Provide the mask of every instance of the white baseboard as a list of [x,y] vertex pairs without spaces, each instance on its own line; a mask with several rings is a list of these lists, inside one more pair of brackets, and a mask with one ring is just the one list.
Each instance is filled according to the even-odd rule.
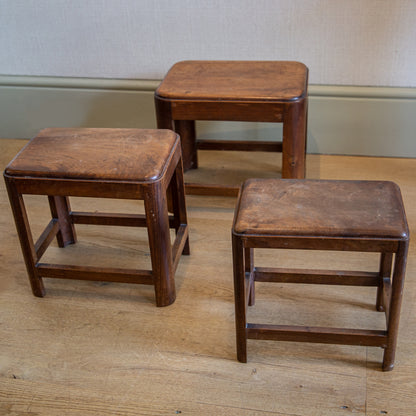
[[[153,94],[160,81],[46,77],[0,76],[0,138],[28,138],[44,127],[125,127],[152,128],[156,127],[153,103]],[[416,157],[416,88],[357,87],[351,86],[322,86],[310,85],[309,91],[308,152],[313,153],[410,157]],[[199,136],[215,138],[240,138],[270,140],[282,138],[280,125],[262,123],[198,122],[197,127]]]

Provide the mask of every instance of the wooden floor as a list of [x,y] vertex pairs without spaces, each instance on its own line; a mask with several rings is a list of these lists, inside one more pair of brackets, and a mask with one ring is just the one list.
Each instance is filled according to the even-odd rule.
[[[410,247],[395,370],[388,373],[381,372],[382,349],[366,347],[291,343],[249,340],[248,364],[236,362],[230,232],[235,198],[187,196],[187,203],[190,226],[191,256],[182,258],[176,274],[177,301],[169,307],[156,309],[152,287],[143,286],[45,279],[46,298],[34,298],[31,293],[4,186],[1,180],[0,195],[0,415],[7,415],[212,415],[347,415],[351,413],[363,415],[416,415],[416,255],[414,243]],[[251,320],[268,323],[324,325],[377,329],[384,327],[384,315],[374,310],[376,289],[272,284],[257,284],[257,305],[250,310]],[[45,256],[53,261],[132,267],[150,264],[145,230],[84,226],[78,226],[79,243],[62,250],[52,245]],[[307,161],[307,178],[393,180],[401,186],[411,230],[416,229],[416,159],[396,159],[309,155]],[[251,153],[201,152],[201,169],[186,175],[192,181],[209,178],[223,181],[241,179],[232,169],[242,167],[248,176],[279,176],[280,155]],[[326,267],[369,270],[377,269],[378,257],[373,254],[291,252],[262,250],[256,253],[257,264],[320,268]],[[141,204],[131,201],[73,199],[75,209],[134,212],[142,210]],[[26,197],[35,239],[49,219],[46,198]],[[2,169],[26,142],[3,139],[0,143],[0,158]]]

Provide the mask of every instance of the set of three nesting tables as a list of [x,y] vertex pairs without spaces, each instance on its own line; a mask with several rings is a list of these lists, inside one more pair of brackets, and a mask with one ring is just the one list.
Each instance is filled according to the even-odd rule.
[[[299,62],[267,61],[184,61],[173,65],[155,93],[155,102],[158,130],[133,129],[53,128],[43,130],[24,147],[5,169],[4,176],[30,282],[34,296],[45,296],[43,277],[136,283],[154,285],[156,306],[167,306],[176,300],[174,277],[181,254],[190,255],[189,234],[184,194],[238,196],[232,228],[232,250],[234,274],[235,318],[238,361],[247,362],[247,339],[259,339],[375,346],[384,348],[383,370],[391,370],[394,364],[409,236],[402,198],[398,186],[387,181],[337,181],[305,179],[308,69]],[[306,283],[332,285],[373,286],[377,288],[375,307],[386,314],[386,330],[380,330],[274,325],[247,322],[247,308],[255,302],[255,281],[263,282]],[[138,270],[43,263],[40,259],[56,236],[60,248],[76,242],[75,224],[115,225],[147,228],[152,270]],[[282,179],[249,179],[241,186],[184,184],[183,171],[198,167],[197,149],[260,151],[282,152]],[[254,250],[259,248],[352,251],[380,253],[380,268],[373,272],[267,268],[254,265]],[[255,121],[283,123],[283,142],[197,140],[195,128],[195,120]],[[71,196],[144,200],[144,215],[71,211],[69,200]],[[34,243],[23,197],[26,193],[48,196],[52,220]],[[175,240],[171,243],[170,228],[175,230]]]

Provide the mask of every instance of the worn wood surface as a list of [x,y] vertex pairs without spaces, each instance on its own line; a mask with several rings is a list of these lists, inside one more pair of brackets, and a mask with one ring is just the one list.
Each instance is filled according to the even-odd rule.
[[304,182],[285,180],[268,179],[262,180],[254,179],[246,182],[240,204],[238,217],[236,218],[235,231],[242,234],[289,235],[287,236],[301,235],[306,236],[372,238],[382,237],[399,239],[408,236],[407,225],[405,221],[400,190],[395,183],[384,181],[337,181],[311,180]]
[[[217,100],[220,96],[222,100],[265,101],[287,101],[300,98],[306,93],[307,87],[305,82],[308,70],[305,65],[299,62],[249,61],[183,61],[175,64],[169,71],[156,92],[157,95],[164,98],[200,100]],[[230,82],[230,74],[232,74],[232,82]]]
[[[147,130],[137,129],[49,128],[41,131],[36,137],[36,141],[31,141],[19,155],[7,168],[7,173],[14,176],[31,176],[33,172],[35,177],[112,180],[121,181],[148,181],[155,180],[161,177],[166,169],[171,157],[176,139],[176,133],[151,129]],[[137,154],[141,155],[139,165],[137,161]],[[113,139],[116,134],[117,142]]]
[[[177,298],[174,304],[165,308],[154,308],[152,287],[123,284],[48,279],[48,294],[42,299],[32,297],[5,189],[0,183],[0,245],[0,414],[9,415],[214,415],[348,415],[413,415],[416,404],[415,390],[416,382],[416,284],[413,278],[416,271],[416,253],[411,242],[394,372],[380,372],[381,349],[352,346],[287,343],[248,340],[250,352],[247,365],[236,361],[230,227],[236,198],[187,196],[187,204],[192,254],[181,258],[176,274]],[[249,310],[253,317],[266,315],[266,323],[275,324],[275,318],[284,316],[287,325],[307,323],[312,326],[371,327],[382,329],[385,324],[383,315],[373,309],[376,288],[337,287],[272,284],[258,282],[256,295],[258,302]],[[77,263],[103,266],[149,268],[146,229],[96,226],[77,224],[78,244],[61,249],[54,245],[44,254],[46,258],[64,263],[75,258]],[[393,180],[401,187],[411,233],[416,228],[416,160],[308,155],[308,178]],[[265,153],[259,161],[258,154],[201,151],[200,170],[188,172],[195,179],[210,179],[213,172],[227,183],[240,180],[242,175],[233,173],[233,167],[246,166],[249,177],[280,175],[273,154]],[[380,259],[370,253],[351,253],[307,252],[299,256],[295,249],[288,254],[273,250],[273,254],[256,252],[256,259],[266,267],[308,267],[325,270],[329,260],[336,269],[375,270]],[[109,200],[102,201],[71,198],[72,207],[78,211],[102,210],[135,213],[143,209],[138,202]],[[31,209],[29,213],[35,235],[41,232],[49,221],[48,199],[28,195]],[[1,166],[5,166],[26,142],[17,140],[0,140]]]

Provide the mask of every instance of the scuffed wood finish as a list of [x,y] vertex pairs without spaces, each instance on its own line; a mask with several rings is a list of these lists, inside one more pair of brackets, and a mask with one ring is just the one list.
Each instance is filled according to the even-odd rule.
[[[308,70],[304,64],[298,62],[282,61],[184,61],[175,64],[169,71],[155,93],[155,104],[158,128],[174,128],[181,137],[185,170],[198,168],[197,149],[260,151],[282,151],[282,178],[305,178],[305,156],[306,146]],[[283,143],[275,143],[216,140],[196,140],[195,120],[253,121],[258,122],[283,122]],[[219,186],[209,185],[217,195],[231,195]],[[200,190],[193,184],[190,189],[193,195]],[[206,186],[201,185],[200,194],[207,195]],[[234,186],[234,192],[238,193],[238,188]]]
[[[240,362],[247,362],[247,339],[256,339],[375,346],[384,348],[383,370],[388,371],[393,368],[398,331],[409,236],[407,221],[399,187],[392,182],[380,181],[345,181],[254,179],[246,181],[242,187],[237,205],[232,229],[237,357]],[[261,282],[364,286],[377,286],[376,310],[386,312],[387,329],[383,330],[374,330],[257,324],[247,322],[247,305],[254,305],[256,281]],[[290,249],[358,251],[380,252],[379,272],[312,270],[280,268],[253,267],[253,248],[275,248]],[[391,277],[393,254],[394,258],[394,271]],[[387,246],[392,251],[384,251]]]
[[304,96],[306,87],[305,81],[307,72],[306,66],[299,62],[283,61],[278,62],[274,61],[183,61],[175,64],[169,71],[157,91],[158,96],[171,99],[208,100],[212,101],[219,100],[231,101],[238,100],[269,101],[292,101]]
[[154,181],[161,178],[170,162],[177,135],[171,131],[138,129],[48,128],[37,133],[36,140],[32,140],[28,144],[6,168],[6,173],[15,176],[34,176],[38,178],[48,178],[111,181],[128,181],[139,182]]
[[[18,154],[6,168],[4,174],[32,289],[34,296],[45,296],[42,277],[150,284],[155,286],[156,306],[165,306],[174,302],[176,296],[174,276],[181,254],[189,254],[189,246],[180,143],[178,135],[169,130],[109,129],[52,129],[44,129]],[[78,224],[147,227],[149,238],[152,270],[124,270],[116,268],[93,267],[40,263],[40,259],[56,235],[59,247],[64,247],[77,241],[74,224]],[[70,207],[68,195],[72,196],[135,199],[143,199],[145,203],[145,214],[107,214],[95,212],[73,212]],[[52,220],[34,245],[23,199],[25,193],[48,196]],[[167,203],[167,191],[169,186],[174,210],[173,216],[168,216]],[[176,229],[176,238],[172,247],[169,228]]]
[[245,182],[235,226],[235,232],[243,234],[305,236],[374,238],[378,237],[398,239],[406,237],[408,232],[407,224],[403,213],[401,195],[398,186],[392,182],[380,181],[334,181],[312,180],[299,181],[295,180],[253,179]]

